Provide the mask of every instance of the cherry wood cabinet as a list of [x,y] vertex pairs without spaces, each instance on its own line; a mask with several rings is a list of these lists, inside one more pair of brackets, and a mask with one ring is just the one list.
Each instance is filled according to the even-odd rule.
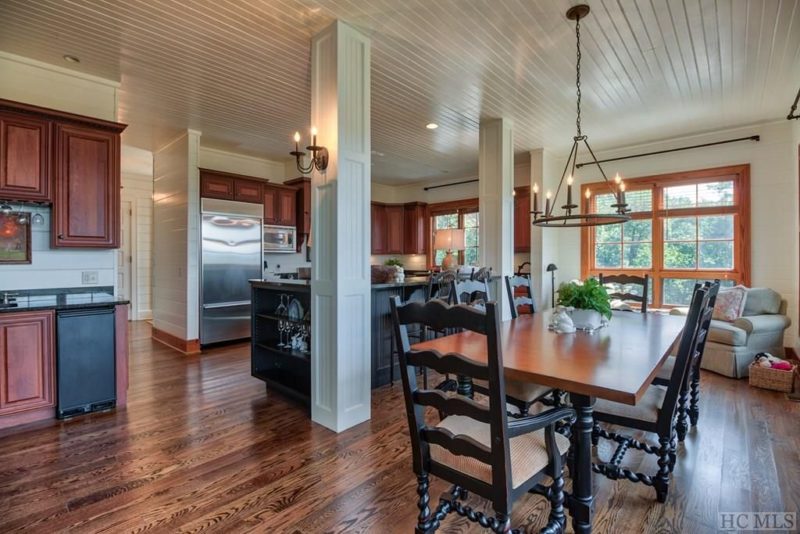
[[300,252],[303,241],[302,235],[307,239],[311,231],[311,179],[306,177],[302,177],[284,182],[285,185],[293,186],[297,188],[295,200],[296,200],[296,225],[298,237],[297,242],[297,251]]
[[385,253],[390,254],[402,254],[404,247],[404,205],[385,205],[386,223],[385,229],[386,233],[386,249]]
[[51,235],[51,247],[56,248],[76,247],[119,248],[120,216],[120,138],[118,133],[85,126],[68,124],[56,124],[54,138],[55,146],[53,224]]
[[[23,412],[38,412],[50,410],[55,405],[54,362],[54,311],[49,311],[0,314],[0,428],[27,421]],[[54,412],[45,415],[54,417]],[[29,420],[37,418],[33,415]]]
[[426,254],[427,250],[428,232],[429,225],[428,221],[427,204],[418,202],[404,204],[404,221],[403,254]]
[[51,156],[50,152],[51,142],[51,121],[45,119],[0,111],[0,199],[22,201],[51,202]]
[[278,219],[277,224],[287,226],[296,226],[296,189],[292,188],[279,188],[277,191],[277,208],[276,210]]
[[386,208],[385,204],[373,202],[371,205],[371,253],[376,255],[387,253],[386,232]]
[[212,198],[226,200],[233,200],[235,195],[234,186],[234,179],[228,176],[224,176],[201,169],[200,173],[201,187],[201,196],[205,198]]
[[232,173],[200,168],[200,185],[201,197],[255,203],[263,203],[263,191],[266,181]]
[[530,189],[527,187],[520,187],[515,189],[514,206],[514,253],[525,252],[530,252],[531,227],[532,225],[530,201]]
[[234,200],[242,202],[259,203],[263,202],[263,192],[262,183],[252,180],[235,179],[234,182]]
[[296,226],[296,188],[282,185],[265,184],[263,188],[264,224],[271,224],[283,226]]

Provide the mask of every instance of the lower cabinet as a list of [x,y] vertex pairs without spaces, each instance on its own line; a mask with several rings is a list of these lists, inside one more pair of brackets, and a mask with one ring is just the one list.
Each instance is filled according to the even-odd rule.
[[54,312],[50,311],[0,314],[0,429],[44,417],[35,415],[44,410],[52,410],[55,404],[54,357]]

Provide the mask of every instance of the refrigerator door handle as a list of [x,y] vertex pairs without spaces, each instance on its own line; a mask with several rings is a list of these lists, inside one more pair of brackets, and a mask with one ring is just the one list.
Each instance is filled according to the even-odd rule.
[[221,303],[205,304],[201,305],[203,309],[212,309],[225,308],[229,307],[251,305],[250,299],[245,301],[225,302]]

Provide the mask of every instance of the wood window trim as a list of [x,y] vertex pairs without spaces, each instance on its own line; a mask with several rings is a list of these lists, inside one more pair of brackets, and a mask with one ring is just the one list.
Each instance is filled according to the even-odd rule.
[[[458,228],[464,228],[464,215],[468,213],[479,212],[479,198],[466,199],[436,203],[428,204],[428,210],[429,230],[430,236],[428,243],[428,266],[432,269],[436,267],[435,260],[434,237],[435,230],[434,217],[449,214],[458,213]],[[464,265],[465,259],[465,250],[460,250],[456,252],[459,265]]]
[[[584,279],[601,273],[610,274],[617,272],[641,276],[648,273],[651,278],[653,301],[653,307],[671,307],[661,302],[663,291],[663,280],[671,278],[733,280],[746,286],[751,285],[750,208],[750,164],[741,164],[690,171],[686,171],[626,179],[628,192],[646,189],[653,189],[652,211],[631,214],[632,220],[652,219],[652,259],[652,269],[633,269],[629,268],[609,269],[599,269],[594,267],[595,256],[594,227],[581,228],[581,275]],[[663,226],[661,222],[664,217],[695,216],[713,214],[734,214],[734,270],[690,270],[668,269],[663,267]],[[665,209],[663,199],[664,187],[685,184],[699,184],[732,179],[734,183],[734,206],[679,208]],[[602,194],[607,193],[607,186],[603,181],[581,185],[581,208],[585,213],[591,210],[594,195],[589,199],[584,198],[586,189]]]

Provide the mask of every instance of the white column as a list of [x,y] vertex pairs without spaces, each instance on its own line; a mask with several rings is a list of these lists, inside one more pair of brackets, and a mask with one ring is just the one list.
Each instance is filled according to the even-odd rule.
[[[481,266],[493,267],[493,274],[502,276],[513,274],[513,197],[514,151],[512,122],[508,119],[490,119],[481,121],[479,133],[479,245]],[[495,287],[496,294],[491,297],[499,303],[502,320],[510,320],[510,308],[502,279]]]
[[313,421],[339,432],[370,418],[371,379],[370,330],[370,183],[371,179],[370,116],[370,42],[367,37],[341,21],[335,21],[312,39],[312,124],[318,128],[318,144],[328,147],[330,160],[326,173],[314,173],[312,180],[312,227],[313,231],[311,397]]
[[[532,292],[539,309],[545,309],[551,307],[552,291],[552,273],[546,271],[547,266],[552,263],[558,265],[558,234],[563,229],[553,228],[544,228],[533,226],[531,234],[531,264]],[[555,192],[561,174],[555,167],[555,160],[549,152],[542,148],[530,150],[530,185],[532,189],[535,183],[539,185],[539,209],[543,211],[545,204],[545,195],[548,190]],[[555,276],[558,280],[558,271]]]

